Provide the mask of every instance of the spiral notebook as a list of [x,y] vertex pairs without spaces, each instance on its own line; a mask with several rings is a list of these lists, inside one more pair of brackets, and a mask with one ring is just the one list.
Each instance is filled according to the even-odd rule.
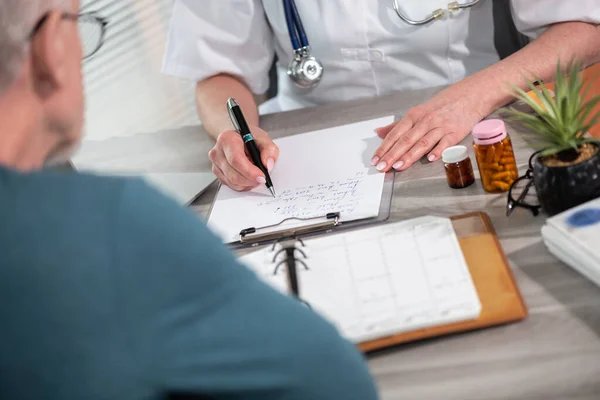
[[363,343],[392,335],[477,319],[483,309],[450,218],[423,217],[412,220],[299,241],[287,240],[241,258],[260,278],[283,293],[289,293],[290,261],[294,262],[300,300],[335,325],[346,338],[356,343]]

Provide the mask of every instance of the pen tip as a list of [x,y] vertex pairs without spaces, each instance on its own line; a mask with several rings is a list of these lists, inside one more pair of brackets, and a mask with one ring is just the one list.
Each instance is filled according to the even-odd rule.
[[235,99],[233,98],[229,98],[227,101],[228,106],[230,107],[234,107],[238,105]]
[[271,186],[269,189],[273,197],[276,198],[276,194],[273,188]]

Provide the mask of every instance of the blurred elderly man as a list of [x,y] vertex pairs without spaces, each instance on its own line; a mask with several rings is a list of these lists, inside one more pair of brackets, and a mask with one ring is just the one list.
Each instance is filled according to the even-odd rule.
[[[121,399],[164,398],[175,395],[230,399],[376,399],[375,389],[361,354],[334,329],[307,308],[263,285],[251,272],[237,263],[195,216],[146,187],[141,181],[47,172],[42,170],[47,161],[65,159],[79,141],[83,122],[81,60],[99,50],[107,23],[99,17],[78,14],[77,0],[0,0],[0,243],[0,399]],[[87,41],[81,46],[78,31],[85,29]]]

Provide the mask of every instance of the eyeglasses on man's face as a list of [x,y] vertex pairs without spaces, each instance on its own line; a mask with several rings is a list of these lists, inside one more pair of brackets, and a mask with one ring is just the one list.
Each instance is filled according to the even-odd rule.
[[536,151],[529,157],[528,168],[525,174],[514,181],[509,190],[508,194],[506,215],[510,216],[516,207],[520,207],[530,210],[535,217],[539,214],[541,207],[534,185],[533,174],[533,164],[536,157],[541,151]]
[[[84,60],[89,58],[96,54],[103,45],[106,32],[106,28],[108,24],[107,20],[93,13],[73,14],[67,13],[63,13],[62,18],[64,19],[73,21],[77,23],[82,47],[82,56]],[[29,37],[29,41],[39,32],[49,17],[49,14],[45,14],[36,24]]]

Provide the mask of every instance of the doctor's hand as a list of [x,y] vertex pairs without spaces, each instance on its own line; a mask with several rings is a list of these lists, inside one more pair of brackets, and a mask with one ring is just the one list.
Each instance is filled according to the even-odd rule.
[[[231,130],[222,132],[218,137],[216,144],[209,152],[209,157],[213,164],[212,171],[222,183],[237,191],[248,191],[266,183],[265,177],[261,170],[253,164],[246,151],[243,140],[238,132]],[[263,164],[269,172],[272,170],[279,156],[279,149],[270,138],[267,133],[258,127],[250,126],[251,132],[260,151]]]
[[441,154],[445,149],[458,143],[470,133],[474,125],[478,123],[482,118],[476,109],[476,105],[471,105],[465,95],[450,89],[439,93],[430,100],[409,110],[402,120],[376,130],[377,134],[384,139],[382,144],[375,153],[371,164],[383,173],[393,169],[401,171],[406,169],[426,155],[429,161],[433,162],[441,158]]

